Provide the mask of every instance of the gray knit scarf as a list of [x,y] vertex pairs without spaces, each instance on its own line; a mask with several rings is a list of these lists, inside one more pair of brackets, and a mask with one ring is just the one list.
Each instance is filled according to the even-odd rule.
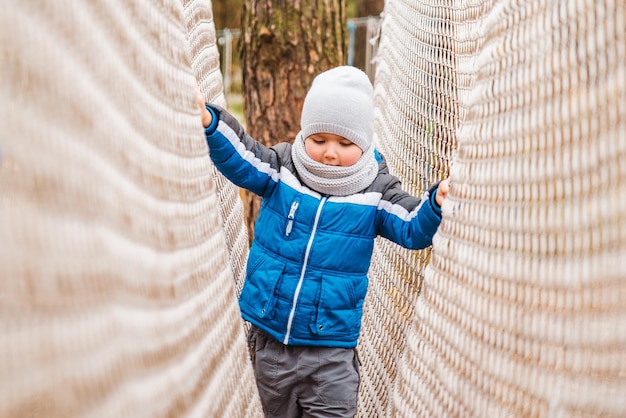
[[332,166],[317,162],[310,158],[306,152],[304,144],[305,140],[300,132],[293,143],[291,154],[295,167],[302,181],[310,188],[324,195],[339,196],[347,196],[358,192],[371,185],[378,173],[378,163],[375,158],[373,145],[364,151],[360,159],[353,165],[345,167],[341,166]]

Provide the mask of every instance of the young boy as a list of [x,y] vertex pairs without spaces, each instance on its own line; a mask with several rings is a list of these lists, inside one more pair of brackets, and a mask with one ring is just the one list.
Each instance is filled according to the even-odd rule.
[[248,336],[258,388],[266,415],[273,417],[350,417],[356,414],[359,379],[358,360],[354,351],[360,332],[363,305],[368,286],[368,270],[376,236],[382,236],[406,248],[421,249],[428,247],[441,221],[441,204],[448,193],[447,179],[434,186],[419,199],[404,192],[398,179],[390,175],[383,159],[373,148],[373,88],[366,74],[354,67],[344,66],[325,71],[316,77],[305,99],[301,119],[301,130],[293,144],[283,143],[267,148],[246,135],[240,124],[222,108],[199,101],[211,158],[216,166],[230,181],[263,197],[248,261],[246,278],[239,300],[242,317],[253,325]]

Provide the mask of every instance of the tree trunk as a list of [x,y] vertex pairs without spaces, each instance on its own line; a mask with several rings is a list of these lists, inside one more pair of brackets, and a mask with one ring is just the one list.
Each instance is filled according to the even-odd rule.
[[[283,141],[293,141],[300,128],[300,116],[304,98],[312,80],[319,72],[344,63],[345,37],[345,16],[343,0],[245,0],[241,42],[244,106],[247,132],[267,147]],[[243,196],[250,242],[253,238],[253,229],[260,205],[260,199],[245,191]]]

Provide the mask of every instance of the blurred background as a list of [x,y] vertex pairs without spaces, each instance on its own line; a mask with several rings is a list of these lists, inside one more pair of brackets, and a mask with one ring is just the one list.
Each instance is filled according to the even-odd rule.
[[[224,90],[229,110],[237,116],[241,122],[246,123],[243,110],[244,102],[242,94],[241,46],[240,42],[242,21],[244,10],[244,0],[226,0],[213,3],[213,15],[217,34],[221,68],[224,81]],[[376,43],[371,41],[377,37],[379,20],[384,7],[385,0],[344,0],[346,22],[345,27],[346,32],[345,43],[345,60],[344,64],[356,66],[366,72],[372,81],[374,76],[374,66],[371,60],[375,54]]]

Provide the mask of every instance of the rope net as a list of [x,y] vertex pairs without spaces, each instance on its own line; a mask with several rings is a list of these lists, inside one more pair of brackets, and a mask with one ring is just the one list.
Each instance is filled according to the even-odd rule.
[[[359,347],[362,378],[359,417],[415,417],[622,416],[626,408],[626,137],[626,6],[617,0],[386,1],[375,60],[376,130],[378,145],[407,190],[417,194],[449,173],[452,185],[432,251],[406,251],[381,239],[376,243]],[[247,242],[239,193],[210,165],[195,103],[196,78],[206,100],[225,105],[210,1],[206,0],[119,1],[10,2],[0,10],[0,115],[0,249],[0,417],[133,416],[253,417],[262,415],[235,297],[244,278]]]
[[195,101],[196,77],[210,101],[224,102],[211,6],[209,1],[55,1],[8,2],[0,12],[0,88],[1,96],[0,238],[0,417],[258,417],[262,416],[233,285],[244,269],[247,239],[237,190],[218,175],[211,165]]
[[452,186],[427,269],[428,253],[409,253],[382,241],[378,243],[372,270],[372,284],[360,347],[366,375],[361,394],[361,416],[426,417],[623,416],[626,406],[626,163],[626,5],[617,1],[413,1],[386,1],[376,60],[377,133],[381,148],[408,190],[419,191],[449,172]]

